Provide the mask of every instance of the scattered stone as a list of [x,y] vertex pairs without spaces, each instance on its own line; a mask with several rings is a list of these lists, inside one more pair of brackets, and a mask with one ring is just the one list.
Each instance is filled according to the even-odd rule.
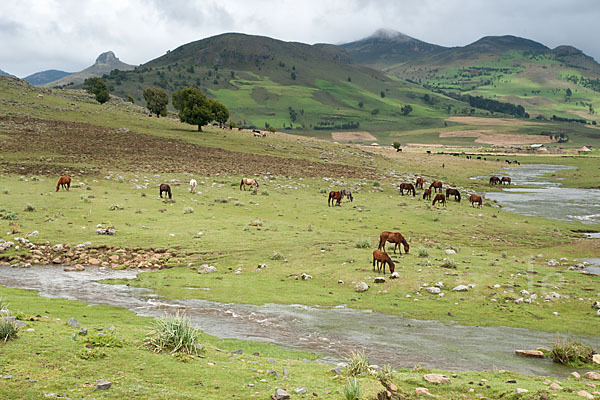
[[231,352],[233,354],[243,354],[243,349],[238,349]]
[[77,272],[84,271],[85,269],[82,264],[77,264],[73,266],[68,266],[63,268],[64,271],[67,272]]
[[80,325],[76,319],[74,318],[72,318],[68,320],[68,324],[72,327],[79,327]]
[[515,391],[515,393],[520,394],[524,393],[528,393],[528,390],[526,389],[521,388],[517,388]]
[[95,234],[98,235],[115,235],[116,231],[113,227],[109,227],[105,228],[100,228],[96,229]]
[[575,372],[575,371],[570,374],[570,375],[574,377],[576,379],[580,379],[581,375],[577,372]]
[[399,274],[398,272],[394,272],[390,275],[390,279],[396,279],[400,278]]
[[588,392],[584,390],[581,390],[577,392],[577,396],[578,394],[581,398],[582,397],[589,399],[594,399],[594,396]]
[[444,288],[444,283],[441,281],[437,282],[433,285],[436,287],[442,289],[440,288]]
[[590,371],[588,372],[587,372],[583,375],[584,377],[585,378],[593,380],[600,380],[600,373],[594,371]]
[[54,257],[56,258],[52,259],[52,263],[55,264],[60,264],[62,263],[62,259],[59,257]]
[[375,277],[374,279],[374,283],[385,283],[386,281],[384,277]]
[[551,259],[547,261],[547,265],[550,266],[556,266],[560,265],[560,262],[554,259]]
[[101,263],[99,259],[95,258],[91,257],[93,258],[88,258],[87,263],[87,264],[92,265],[97,265]]
[[302,280],[309,280],[313,278],[311,275],[304,273],[302,273],[300,277],[301,277]]
[[88,332],[88,329],[87,328],[83,328],[78,331],[78,335],[86,336]]
[[25,322],[20,320],[16,320],[15,323],[17,327],[22,328],[26,327],[26,323]]
[[339,284],[343,285],[344,283],[344,281],[342,280],[338,280],[338,284]]
[[427,388],[425,388],[419,387],[415,389],[416,394],[419,395],[424,395],[432,397],[434,397],[435,396],[431,394]]
[[516,350],[515,353],[520,356],[528,357],[532,357],[543,358],[545,357],[543,352],[538,350]]
[[464,292],[469,290],[469,287],[465,285],[458,285],[452,289],[453,291]]
[[94,390],[95,391],[102,390],[106,390],[110,388],[112,384],[112,382],[104,380],[105,379],[101,379],[96,381],[96,386]]
[[446,254],[451,255],[456,254],[456,251],[452,249],[446,249],[445,252]]
[[600,364],[600,354],[594,354],[592,357],[592,361],[597,364]]
[[514,303],[517,304],[521,304],[525,301],[524,300],[523,298],[519,298],[515,300]]
[[439,374],[425,374],[423,378],[427,381],[431,383],[450,383],[450,379],[446,376]]
[[213,266],[211,266],[207,264],[202,264],[198,269],[198,273],[203,274],[209,273],[213,273],[217,271],[217,268]]
[[432,294],[440,294],[441,290],[439,287],[429,287],[425,290],[428,292]]
[[39,235],[39,231],[36,230],[32,232],[27,235],[28,237],[32,237],[37,236]]
[[330,370],[330,372],[334,372],[337,375],[341,375],[342,373],[341,368],[338,366]]
[[267,368],[266,373],[269,374],[276,376],[278,379],[280,376],[280,375],[277,371],[269,369],[268,370]]
[[298,394],[302,394],[307,392],[306,388],[302,386],[302,387],[295,388],[294,391]]
[[274,399],[277,400],[290,399],[290,395],[287,391],[283,390],[285,389],[277,388],[274,395]]
[[549,386],[549,390],[562,390],[563,388],[558,384],[554,382],[555,383],[553,383]]
[[355,291],[361,293],[359,292],[364,292],[368,290],[369,289],[369,285],[364,282],[361,281],[357,283],[355,287]]

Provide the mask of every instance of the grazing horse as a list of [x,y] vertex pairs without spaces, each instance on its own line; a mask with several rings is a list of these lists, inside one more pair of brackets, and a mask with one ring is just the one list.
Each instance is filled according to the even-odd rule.
[[342,189],[340,192],[342,196],[343,197],[341,198],[346,197],[352,202],[353,202],[353,197],[351,191],[348,189]]
[[492,176],[491,178],[490,176],[489,183],[491,185],[496,185],[500,183],[501,183],[501,179],[497,176]]
[[471,206],[474,206],[475,203],[478,203],[478,208],[482,208],[482,197],[479,195],[471,194],[473,195],[470,195],[469,199]]
[[172,199],[172,194],[171,189],[169,185],[164,183],[160,185],[159,190],[159,194],[162,199],[162,197],[163,192],[164,192],[168,195],[169,199]]
[[69,176],[63,176],[59,178],[57,183],[56,190],[58,192],[60,187],[64,188],[62,189],[68,191],[69,191],[71,182],[71,177]]
[[426,199],[431,200],[431,196],[432,192],[431,189],[427,188],[429,189],[425,189],[423,195],[423,199]]
[[380,272],[383,266],[383,273],[385,276],[385,267],[386,263],[388,264],[390,273],[394,273],[395,267],[394,263],[386,252],[378,250],[373,250],[373,269],[375,272],[375,266],[377,263],[377,271]]
[[415,190],[414,186],[410,183],[402,183],[399,188],[400,188],[401,195],[405,195],[404,194],[405,189],[408,193],[409,195],[412,191],[413,198],[415,195]]
[[250,186],[252,189],[252,186],[255,186],[257,190],[259,186],[258,181],[252,178],[242,178],[240,185],[240,190],[242,190],[242,186],[244,190],[246,190],[246,186]]
[[506,176],[503,176],[501,179],[501,183],[503,184],[507,183],[506,184],[510,185],[511,183],[511,178]]
[[394,255],[396,252],[396,248],[398,248],[399,253],[402,254],[400,249],[399,244],[402,244],[406,253],[410,252],[409,251],[409,245],[401,233],[385,231],[380,234],[380,238],[378,246],[379,250],[383,249],[385,252],[385,246],[386,242],[394,243]]
[[446,197],[449,199],[451,195],[453,195],[455,199],[455,201],[460,202],[461,198],[460,192],[456,189],[452,188],[448,188],[446,191]]
[[[339,206],[341,205],[342,193],[338,191],[331,191],[329,194],[328,202],[328,206],[336,205]],[[336,200],[336,203],[334,204],[333,205],[333,200]]]
[[442,191],[442,185],[443,185],[441,181],[435,181],[430,185],[429,189],[433,188],[434,189],[434,193],[438,191],[436,190],[439,189],[440,194]]
[[189,183],[190,187],[190,192],[192,193],[196,193],[197,183],[198,182],[194,179],[191,179]]
[[433,200],[432,205],[433,207],[437,202],[441,202],[444,206],[445,208],[446,204],[446,198],[444,194],[440,193],[438,195],[437,193]]
[[423,189],[424,181],[425,180],[421,177],[420,177],[416,179],[416,182],[415,187],[421,189]]

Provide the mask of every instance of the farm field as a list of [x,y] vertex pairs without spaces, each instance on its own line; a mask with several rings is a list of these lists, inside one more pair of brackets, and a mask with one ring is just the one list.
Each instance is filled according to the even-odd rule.
[[[468,194],[501,190],[488,186],[487,176],[498,173],[505,163],[415,151],[398,153],[388,148],[351,145],[280,133],[256,139],[251,132],[205,127],[203,133],[172,118],[151,118],[139,107],[114,99],[101,106],[85,93],[55,90],[39,91],[10,79],[0,79],[0,238],[8,240],[36,231],[29,239],[36,244],[63,245],[63,249],[43,253],[37,260],[60,258],[56,264],[88,264],[91,257],[114,268],[150,267],[133,279],[116,279],[106,283],[149,289],[166,299],[197,299],[239,304],[295,304],[370,310],[389,315],[470,326],[508,326],[567,335],[598,335],[597,318],[591,304],[597,300],[598,277],[568,269],[582,258],[598,256],[600,239],[586,239],[580,230],[600,231],[600,225],[565,222],[513,214],[486,200],[481,210],[468,205]],[[2,397],[40,398],[40,393],[56,393],[76,397],[91,397],[96,378],[114,381],[113,389],[98,398],[226,398],[266,398],[282,385],[290,391],[302,385],[322,398],[340,398],[348,377],[329,372],[334,366],[315,361],[320,355],[284,349],[271,345],[201,336],[202,356],[183,360],[145,350],[143,340],[152,322],[123,309],[41,297],[30,291],[0,288],[0,295],[35,331],[22,331],[18,339],[0,345],[0,374],[13,376],[0,387]],[[528,388],[532,396],[546,392],[544,378],[499,371],[459,372],[448,386],[429,386],[432,393],[446,398],[469,395],[470,383],[488,379],[486,386],[474,384],[475,392],[491,398],[514,398],[513,378]],[[410,244],[409,254],[391,254],[400,278],[376,284],[371,260],[381,231],[401,231]],[[558,173],[566,185],[596,188],[599,174],[596,151],[590,157],[515,156],[522,163],[559,163],[579,168]],[[115,327],[123,347],[102,349],[106,356],[85,360],[83,340],[64,322],[73,317],[92,329]],[[433,206],[419,196],[400,196],[397,185],[424,177],[427,185],[438,179],[462,192],[462,202],[449,201],[446,207]],[[419,368],[398,370],[391,379],[409,399],[429,371]],[[34,254],[24,246],[0,253],[0,261],[14,266],[32,261]],[[351,189],[355,200],[334,208],[326,205],[329,190]],[[448,130],[461,129],[457,122],[477,130],[507,131],[478,120],[450,120]],[[376,376],[359,377],[364,392],[373,399],[383,389]],[[256,177],[261,186],[255,191],[239,189],[242,176]],[[56,178],[61,175],[73,176],[70,191],[56,191]],[[158,185],[170,183],[174,199],[159,198]],[[576,392],[586,385],[569,377],[561,385]],[[537,301],[517,304],[523,290],[537,294]],[[442,280],[445,296],[429,293],[426,288]],[[98,226],[115,228],[115,236],[94,234]],[[200,183],[196,194],[190,193],[187,183],[192,177]],[[202,263],[217,267],[214,273],[198,274]],[[273,368],[283,375],[283,367],[290,371],[281,378],[260,371]],[[354,287],[361,280],[371,288],[358,294]],[[455,137],[455,145],[470,149],[464,137]],[[440,133],[423,130],[417,136],[432,138]],[[472,285],[466,293],[451,290],[458,285]],[[133,261],[131,254],[157,256]],[[76,245],[92,242],[78,253]],[[242,347],[243,355],[230,353]],[[508,130],[515,126],[499,121]],[[298,278],[305,272],[311,279]]]

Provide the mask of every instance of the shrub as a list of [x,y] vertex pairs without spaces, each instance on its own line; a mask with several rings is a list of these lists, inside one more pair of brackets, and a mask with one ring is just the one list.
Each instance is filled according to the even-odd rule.
[[244,206],[244,203],[243,203],[239,201],[235,201],[234,205],[237,206]]
[[361,394],[360,385],[358,379],[354,378],[350,379],[349,378],[346,385],[345,385],[343,390],[345,399],[348,400],[360,400]]
[[183,213],[186,214],[191,214],[195,211],[194,210],[192,207],[186,206],[185,208],[184,206]]
[[86,337],[85,342],[94,346],[95,347],[123,347],[123,341],[117,337],[115,331],[111,331],[104,334],[100,333],[95,336],[90,336]]
[[249,224],[252,226],[263,226],[263,221],[257,218],[258,219],[256,219]]
[[553,361],[556,362],[574,367],[579,367],[584,365],[584,364],[592,362],[592,358],[596,351],[590,346],[581,343],[577,341],[572,341],[568,338],[557,337],[557,338],[553,344],[551,349]]
[[216,203],[222,203],[224,204],[229,202],[230,201],[226,198],[217,198],[213,201]]
[[1,215],[1,217],[5,220],[9,220],[11,221],[18,220],[18,217],[16,213],[9,211],[8,211]]
[[87,360],[91,360],[100,359],[106,357],[107,354],[103,351],[99,349],[94,348],[90,349],[91,348],[84,348],[79,352],[78,356],[82,359]]
[[325,189],[320,189],[320,193],[323,194],[327,194],[327,190]]
[[249,193],[252,195],[256,195],[258,194],[258,190],[256,188]]
[[505,251],[504,250],[501,254],[502,258],[507,258],[508,256],[507,252]]
[[418,248],[418,256],[421,257],[428,257],[429,255],[428,249],[422,246]]
[[393,377],[393,369],[390,364],[385,364],[381,369],[377,371],[377,377],[380,381],[390,379]]
[[32,212],[35,211],[35,207],[33,205],[29,204],[27,204],[24,209],[24,211],[28,212]]
[[361,240],[356,242],[356,247],[359,248],[369,248],[370,246],[370,244],[368,240]]
[[443,264],[442,263],[441,267],[446,268],[456,269],[457,267],[457,265],[454,259],[450,258],[447,258]]
[[9,190],[8,189],[4,189],[3,192],[3,194],[9,194]]
[[199,336],[199,332],[195,328],[191,326],[188,318],[182,315],[178,312],[174,315],[166,315],[154,320],[153,329],[148,336],[147,344],[151,351],[158,353],[165,351],[173,353],[182,353],[193,354],[197,353],[196,342]]
[[270,257],[271,260],[284,260],[285,258],[286,257],[282,254],[276,251],[274,251],[272,255]]
[[376,181],[374,181],[373,184],[374,187],[378,187],[380,186],[380,182]]
[[91,200],[87,195],[83,194],[81,196],[80,194],[80,199],[84,202],[86,203],[90,203],[91,201]]
[[267,191],[262,191],[261,194],[263,196],[269,196],[269,192]]
[[4,310],[8,310],[9,303],[3,298],[0,298],[0,311]]
[[18,337],[18,329],[16,323],[8,321],[4,319],[0,321],[0,341],[6,341],[14,339]]
[[347,360],[347,371],[350,376],[359,376],[364,373],[368,372],[369,363],[366,355],[363,349],[360,351],[353,351],[350,356]]

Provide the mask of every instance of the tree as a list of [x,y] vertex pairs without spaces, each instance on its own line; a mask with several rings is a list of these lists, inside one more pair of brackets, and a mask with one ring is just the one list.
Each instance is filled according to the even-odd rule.
[[296,74],[297,73],[293,72],[291,74],[291,79],[294,80],[296,79]]
[[143,93],[144,100],[146,101],[146,106],[150,112],[154,114],[158,117],[166,115],[167,111],[167,106],[169,99],[167,92],[163,89],[157,88],[146,88]]
[[393,146],[396,150],[397,149],[401,147],[401,143],[397,141],[393,142]]
[[401,110],[402,115],[406,116],[410,114],[413,110],[412,106],[408,105],[406,105],[402,107]]
[[172,99],[172,103],[175,109],[179,111],[179,119],[183,122],[199,126],[197,131],[202,131],[202,125],[205,125],[214,120],[216,120],[222,123],[226,122],[229,117],[229,112],[226,107],[216,100],[208,99],[199,89],[193,88],[185,88],[173,93]]
[[107,102],[110,98],[109,90],[105,83],[101,78],[97,77],[93,77],[85,80],[84,83],[84,87],[90,94],[94,94],[97,101],[101,104]]
[[567,88],[566,91],[566,95],[567,97],[571,97],[572,96],[572,92],[570,88]]
[[225,124],[229,118],[229,112],[226,106],[216,100],[212,99],[210,100],[211,110],[213,115],[213,119],[221,124]]
[[384,98],[385,97],[385,93],[386,92],[382,91],[380,93],[381,98]]
[[364,104],[362,101],[358,101],[360,102],[358,104],[359,108],[363,108]]

